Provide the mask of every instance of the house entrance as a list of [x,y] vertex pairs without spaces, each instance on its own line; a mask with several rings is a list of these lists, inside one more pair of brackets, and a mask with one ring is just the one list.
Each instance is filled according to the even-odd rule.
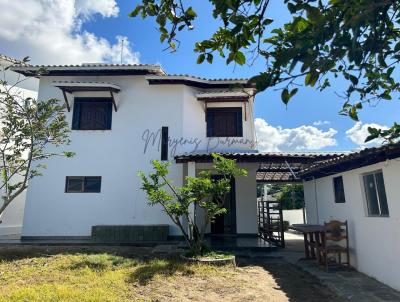
[[[229,193],[225,197],[224,206],[227,210],[227,213],[224,215],[220,215],[216,217],[215,221],[211,223],[211,234],[215,235],[218,234],[222,235],[223,234],[236,234],[236,211],[235,188],[235,180],[233,177],[230,184],[231,189]],[[217,179],[222,176],[216,175],[212,178]]]

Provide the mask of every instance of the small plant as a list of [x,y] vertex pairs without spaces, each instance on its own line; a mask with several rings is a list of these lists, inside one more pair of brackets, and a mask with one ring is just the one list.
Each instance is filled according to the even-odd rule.
[[[185,185],[180,187],[174,186],[168,178],[168,169],[169,163],[164,163],[156,160],[152,161],[154,172],[146,176],[143,172],[139,172],[142,182],[142,189],[146,192],[149,204],[152,205],[160,204],[172,221],[181,231],[193,255],[200,255],[205,251],[204,244],[204,235],[209,224],[219,215],[224,215],[227,211],[224,205],[226,195],[231,191],[230,182],[232,178],[239,176],[246,176],[248,171],[238,168],[235,160],[228,159],[216,154],[212,154],[213,158],[213,166],[215,174],[219,176],[218,179],[213,179],[211,171],[203,171],[199,173],[198,177],[186,177]],[[181,221],[182,217],[188,222],[188,228],[185,228]],[[202,208],[204,214],[200,218],[197,214],[199,208]]]

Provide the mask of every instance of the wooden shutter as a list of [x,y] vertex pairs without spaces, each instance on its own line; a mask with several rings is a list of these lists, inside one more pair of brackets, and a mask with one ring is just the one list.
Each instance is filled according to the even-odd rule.
[[164,161],[168,160],[168,127],[162,127],[161,136],[161,160]]
[[239,137],[243,136],[242,117],[242,108],[235,107],[233,108],[207,108],[207,137]]
[[77,98],[74,103],[73,124],[72,129],[79,130],[107,130],[111,129],[112,113],[112,103],[111,99],[107,98],[97,98],[93,99],[87,98]]

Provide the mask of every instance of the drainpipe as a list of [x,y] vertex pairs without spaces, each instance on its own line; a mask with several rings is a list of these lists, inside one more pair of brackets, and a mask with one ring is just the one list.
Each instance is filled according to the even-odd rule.
[[319,225],[319,214],[318,203],[317,188],[316,180],[314,176],[313,175],[314,184],[315,202],[316,210],[317,222]]

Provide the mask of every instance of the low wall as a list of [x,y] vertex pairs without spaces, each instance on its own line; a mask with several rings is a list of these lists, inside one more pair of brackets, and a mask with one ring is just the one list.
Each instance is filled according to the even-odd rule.
[[289,225],[296,224],[302,224],[304,223],[303,218],[303,209],[297,209],[293,210],[283,210],[283,220],[289,222]]
[[100,225],[92,227],[92,240],[100,242],[118,242],[122,243],[145,242],[150,242],[157,241],[164,242],[168,240],[169,226],[167,225]]

